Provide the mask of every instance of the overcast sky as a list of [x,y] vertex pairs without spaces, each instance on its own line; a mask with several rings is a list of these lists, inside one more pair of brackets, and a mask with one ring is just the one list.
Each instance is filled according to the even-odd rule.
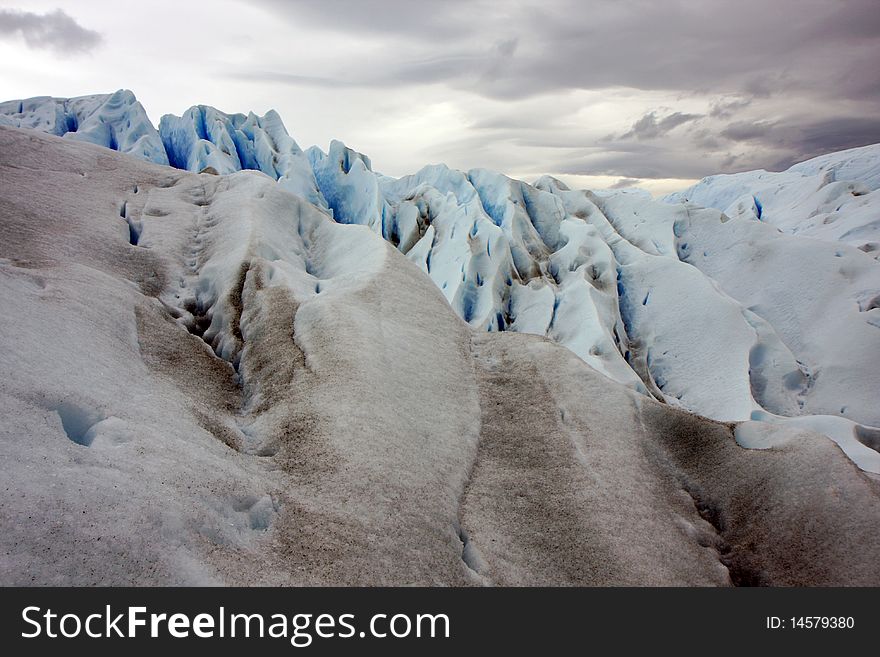
[[442,161],[456,168],[489,167],[529,181],[548,172],[579,188],[638,185],[657,193],[682,188],[703,175],[759,168],[778,169],[814,155],[880,141],[880,7],[877,0],[430,0],[213,0],[205,1],[157,0],[134,3],[111,0],[0,0],[0,100],[42,95],[71,96],[130,88],[154,120],[201,102],[228,112],[278,110],[291,134],[304,147],[337,138],[371,156],[375,169],[396,177]]

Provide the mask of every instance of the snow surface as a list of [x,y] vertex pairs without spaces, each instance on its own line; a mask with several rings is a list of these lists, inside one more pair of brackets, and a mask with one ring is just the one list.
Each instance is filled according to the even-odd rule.
[[[256,170],[221,176],[183,172],[34,131],[0,128],[0,335],[5,349],[0,380],[0,460],[8,499],[0,509],[0,582],[13,584],[877,584],[878,482],[859,471],[832,442],[799,424],[746,423],[736,428],[672,408],[607,377],[627,359],[592,353],[597,369],[546,337],[491,331],[463,320],[434,276],[449,275],[399,251],[404,240],[415,246],[424,222],[439,235],[463,232],[468,252],[451,235],[441,243],[466,266],[452,299],[480,272],[517,290],[517,319],[540,331],[550,304],[560,322],[566,306],[598,314],[585,332],[601,341],[655,323],[664,347],[679,349],[664,319],[619,316],[614,303],[620,268],[625,287],[656,278],[658,307],[679,283],[724,307],[736,332],[741,309],[697,269],[670,256],[647,253],[624,239],[629,198],[614,211],[595,195],[564,191],[550,180],[532,188],[488,172],[455,173],[437,166],[406,182],[375,178],[395,221],[409,202],[395,239],[382,239],[378,225],[345,225]],[[547,255],[519,263],[533,277],[523,284],[511,250]],[[367,161],[350,155],[349,171],[370,172]],[[867,452],[878,436],[862,430],[859,445]]]

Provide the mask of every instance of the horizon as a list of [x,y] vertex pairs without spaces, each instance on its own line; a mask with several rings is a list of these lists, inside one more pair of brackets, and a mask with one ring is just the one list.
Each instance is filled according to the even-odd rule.
[[[179,115],[194,104],[209,105],[229,114],[277,110],[291,135],[304,149],[314,144],[324,151],[333,138],[371,157],[375,169],[394,178],[413,173],[431,161],[457,169],[488,168],[528,182],[550,174],[573,188],[643,188],[655,196],[684,189],[705,176],[758,169],[779,170],[818,155],[880,142],[880,74],[873,65],[880,57],[880,20],[868,1],[784,0],[768,8],[759,3],[695,3],[593,2],[513,3],[500,9],[482,1],[469,4],[465,13],[457,0],[421,13],[401,0],[366,3],[261,0],[250,5],[234,0],[179,6],[164,0],[115,12],[105,0],[71,3],[28,2],[27,11],[15,2],[0,1],[0,86],[8,99],[38,96],[71,97],[131,89],[156,127],[163,114]],[[193,25],[210,38],[208,50],[193,38]]]

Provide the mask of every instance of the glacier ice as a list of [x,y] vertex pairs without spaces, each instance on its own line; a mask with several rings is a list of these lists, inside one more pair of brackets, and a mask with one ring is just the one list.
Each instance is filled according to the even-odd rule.
[[[486,171],[457,172],[438,165],[397,181],[373,173],[367,160],[336,145],[321,184],[349,214],[340,221],[259,170],[210,175],[162,166],[69,139],[0,126],[0,336],[4,354],[0,386],[0,457],[9,494],[3,506],[0,577],[3,584],[536,585],[877,585],[880,541],[876,478],[864,475],[823,433],[833,436],[861,468],[876,469],[876,434],[841,416],[780,414],[819,388],[824,368],[796,362],[785,325],[740,301],[724,275],[715,280],[689,261],[701,253],[731,252],[730,262],[760,260],[772,257],[733,233],[702,243],[741,220],[687,206],[657,205],[642,197],[572,191],[548,177],[531,186]],[[868,288],[875,260],[856,249],[856,260],[828,255],[846,267],[827,286],[851,300],[863,318],[877,316]],[[675,407],[705,406],[717,416],[750,414],[734,427]],[[839,357],[804,329],[807,359]],[[780,236],[773,245],[784,257],[807,238]],[[853,313],[831,327],[844,333]]]
[[110,95],[95,95],[66,99],[39,97],[0,103],[0,125],[34,129],[71,139],[95,144],[132,155],[157,164],[168,164],[168,158],[157,131],[150,121],[144,109],[130,90],[120,90]]
[[663,199],[670,203],[688,203],[722,210],[727,216],[761,221],[789,234],[811,237],[837,243],[842,242],[880,258],[880,145],[871,145],[821,156],[795,165],[782,172],[755,171],[707,177],[688,189],[668,195]]
[[259,171],[276,180],[289,191],[320,207],[326,207],[326,203],[318,191],[308,160],[298,145],[288,134],[278,114],[274,110],[261,117],[253,113],[228,115],[211,107],[193,106],[180,117],[165,115],[160,119],[159,132],[171,165],[177,168],[197,172],[211,170],[222,175],[245,169]]
[[[580,191],[547,176],[531,185],[485,169],[457,171],[438,163],[397,179],[374,172],[370,158],[334,140],[326,152],[315,146],[303,151],[289,135],[278,114],[228,114],[207,106],[194,106],[179,117],[167,114],[160,121],[161,148],[171,166],[196,173],[207,171],[226,177],[241,170],[259,171],[341,224],[357,224],[383,238],[425,273],[460,318],[477,331],[508,331],[538,335],[564,346],[603,375],[631,389],[720,421],[746,421],[763,413],[768,417],[840,417],[854,433],[861,426],[880,426],[880,318],[879,228],[880,145],[819,157],[778,173],[760,171],[706,178],[692,188],[657,201],[639,190]],[[69,136],[88,133],[64,131],[72,108],[89,106],[97,122],[104,115],[140,125],[146,116],[128,91],[109,97],[63,100],[41,99],[0,104],[2,122]],[[198,314],[217,305],[216,295],[236,276],[234,271],[189,302]],[[229,357],[231,347],[215,316],[203,317],[209,339],[221,336],[220,352]],[[859,449],[836,428],[827,432],[849,453]],[[277,245],[277,263],[304,248]],[[287,284],[323,290],[326,283],[308,280]],[[152,237],[135,226],[136,237],[149,247]],[[127,110],[97,112],[107,104]],[[820,431],[829,423],[817,420],[813,425]],[[112,149],[113,141],[92,140]]]

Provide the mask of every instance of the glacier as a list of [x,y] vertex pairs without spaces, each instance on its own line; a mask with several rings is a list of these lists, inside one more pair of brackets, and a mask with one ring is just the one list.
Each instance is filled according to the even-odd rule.
[[[211,165],[219,173],[251,168],[261,170],[330,214],[339,223],[364,225],[390,242],[433,279],[457,314],[477,330],[522,332],[544,336],[564,346],[602,374],[637,391],[721,421],[785,421],[784,417],[817,417],[812,426],[832,436],[861,467],[880,473],[880,457],[856,437],[880,424],[880,356],[875,309],[880,300],[880,276],[871,242],[859,241],[876,229],[878,196],[862,192],[876,185],[880,146],[849,151],[798,165],[790,173],[741,175],[753,193],[723,206],[695,190],[657,202],[638,190],[595,193],[571,190],[548,176],[531,185],[488,170],[454,171],[443,165],[432,165],[398,180],[373,172],[370,158],[334,140],[326,153],[312,146],[304,154],[293,145],[294,161],[311,165],[289,173],[226,155],[256,150],[255,142],[232,128],[227,116],[209,108],[192,108],[181,118],[164,116],[159,127],[170,153],[178,151],[171,126],[186,125],[188,133],[210,138],[186,143],[185,155],[169,156],[180,167],[194,172]],[[806,218],[793,218],[791,207],[809,216],[810,224],[848,226],[847,232],[825,233],[796,228],[776,239],[785,226],[802,226]],[[718,198],[741,195],[741,191],[725,192],[727,177],[715,177],[695,189],[712,188]],[[773,184],[787,193],[771,197],[753,182],[776,175],[786,178]],[[272,114],[278,142],[289,139],[279,118]],[[827,433],[829,415],[841,429]],[[776,197],[788,199],[785,209],[777,210]],[[283,181],[298,180],[299,192]],[[689,192],[697,202],[683,202]],[[834,205],[832,220],[824,214]]]
[[261,118],[252,113],[228,115],[211,107],[197,106],[191,108],[181,117],[166,115],[160,120],[159,133],[171,165],[177,168],[198,172],[208,169],[221,175],[245,169],[260,171],[273,178],[290,191],[321,207],[326,207],[326,202],[318,192],[308,160],[297,144],[288,134],[276,112],[271,111]]
[[795,165],[782,172],[753,171],[707,177],[688,189],[668,195],[663,200],[672,203],[690,202],[705,207],[717,208],[730,217],[751,219],[766,223],[786,233],[846,244],[878,257],[880,249],[880,220],[877,209],[880,198],[880,146],[876,144],[817,157]]
[[39,97],[0,103],[0,125],[33,129],[75,140],[95,144],[135,156],[154,163],[167,165],[169,161],[164,147],[155,128],[150,121],[143,107],[130,90],[121,90],[109,95],[92,95],[66,99]]
[[[436,164],[398,179],[374,171],[370,158],[338,142],[301,150],[276,114],[228,114],[203,105],[161,119],[157,131],[130,92],[68,100],[44,98],[0,103],[2,333],[8,354],[0,390],[5,416],[0,433],[7,480],[24,496],[4,510],[2,582],[159,583],[798,584],[875,582],[880,460],[880,264],[871,246],[880,148],[868,147],[816,159],[784,172],[714,177],[659,201],[640,191],[574,191],[548,175],[530,184],[484,169],[458,171]],[[36,503],[60,529],[63,542],[20,521]],[[69,512],[79,503],[61,490],[91,491],[81,520]],[[811,514],[817,531],[800,534],[796,518]],[[107,533],[108,508],[127,531]],[[32,473],[61,482],[62,488],[39,486]],[[62,552],[66,540],[89,549]]]

